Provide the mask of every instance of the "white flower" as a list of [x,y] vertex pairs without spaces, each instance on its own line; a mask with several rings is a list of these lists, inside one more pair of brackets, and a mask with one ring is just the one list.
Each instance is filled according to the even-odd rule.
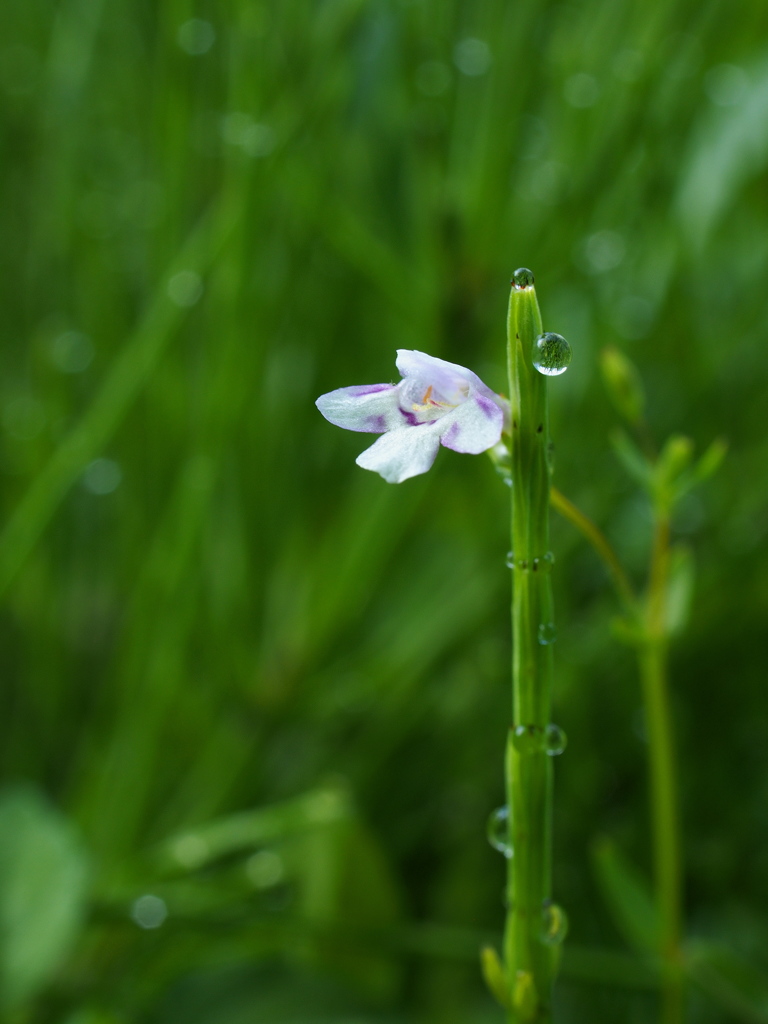
[[427,471],[433,464],[440,444],[459,452],[479,454],[499,443],[508,409],[506,401],[492,391],[471,370],[417,351],[398,350],[397,367],[403,379],[397,385],[381,384],[341,388],[321,396],[315,403],[323,416],[332,423],[347,429],[384,435],[356,459],[358,466],[378,472],[387,482],[398,483]]

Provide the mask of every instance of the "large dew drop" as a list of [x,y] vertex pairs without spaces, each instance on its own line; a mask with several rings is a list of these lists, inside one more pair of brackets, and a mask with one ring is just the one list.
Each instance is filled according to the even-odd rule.
[[493,811],[489,817],[487,828],[487,835],[490,845],[509,859],[513,856],[513,849],[509,834],[510,830],[509,811],[508,806],[502,806]]
[[548,376],[555,376],[564,373],[571,361],[571,347],[565,338],[555,333],[544,333],[535,340],[533,351],[533,365],[541,373]]
[[518,288],[526,288],[534,286],[534,276],[531,270],[524,268],[519,268],[513,273],[512,284]]

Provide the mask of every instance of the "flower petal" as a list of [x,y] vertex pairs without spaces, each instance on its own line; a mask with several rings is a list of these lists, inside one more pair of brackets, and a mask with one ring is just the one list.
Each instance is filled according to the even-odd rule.
[[492,447],[499,442],[503,430],[504,413],[496,402],[480,394],[476,394],[440,420],[442,445],[462,453],[478,454]]
[[416,350],[408,350],[400,349],[398,353],[396,364],[402,377],[423,380],[427,385],[431,384],[444,393],[459,389],[462,384],[469,383],[470,387],[492,400],[496,400],[498,396],[472,371],[462,366],[438,358]]
[[340,388],[320,396],[315,404],[324,417],[333,424],[353,431],[381,433],[402,425],[403,419],[399,411],[397,386],[388,384],[378,384]]
[[377,472],[389,483],[399,483],[411,477],[427,472],[433,464],[440,445],[439,421],[434,424],[423,424],[413,427],[400,427],[385,434],[355,460],[360,467]]

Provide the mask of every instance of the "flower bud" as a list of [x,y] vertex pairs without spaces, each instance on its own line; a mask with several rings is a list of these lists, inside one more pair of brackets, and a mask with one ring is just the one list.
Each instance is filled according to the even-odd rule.
[[608,395],[619,413],[630,425],[637,425],[642,416],[645,402],[645,398],[640,374],[634,364],[618,349],[611,346],[602,350],[600,357],[601,370]]

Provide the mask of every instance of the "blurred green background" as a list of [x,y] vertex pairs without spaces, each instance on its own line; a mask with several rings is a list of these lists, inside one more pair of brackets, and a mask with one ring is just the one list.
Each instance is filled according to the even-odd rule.
[[[504,386],[504,328],[509,276],[520,264],[534,268],[546,326],[571,340],[573,367],[550,385],[557,485],[603,527],[640,583],[647,554],[649,511],[609,450],[615,416],[600,384],[598,352],[617,344],[642,370],[656,439],[682,431],[701,449],[722,434],[731,447],[719,475],[682,505],[675,528],[697,555],[693,617],[673,652],[673,699],[681,765],[688,935],[727,946],[750,964],[691,990],[691,1021],[768,1020],[760,969],[768,969],[768,712],[765,695],[768,593],[765,322],[768,311],[768,25],[763,4],[664,0],[658,4],[489,0],[199,0],[5,0],[0,8],[0,101],[2,105],[0,467],[2,472],[1,599],[0,979],[4,1020],[26,1024],[444,1024],[501,1021],[478,976],[477,949],[501,932],[504,862],[484,839],[486,816],[502,799],[502,755],[509,701],[508,494],[487,460],[442,451],[431,473],[395,488],[353,465],[367,438],[333,429],[314,409],[315,396],[342,385],[392,380],[396,347],[417,348],[472,367],[497,391]],[[645,733],[633,656],[610,633],[616,605],[603,567],[567,522],[554,522],[558,621],[556,718],[571,740],[556,769],[556,893],[572,922],[557,994],[558,1022],[656,1021],[653,978],[635,962],[603,898],[599,851],[614,847],[649,874]]]

